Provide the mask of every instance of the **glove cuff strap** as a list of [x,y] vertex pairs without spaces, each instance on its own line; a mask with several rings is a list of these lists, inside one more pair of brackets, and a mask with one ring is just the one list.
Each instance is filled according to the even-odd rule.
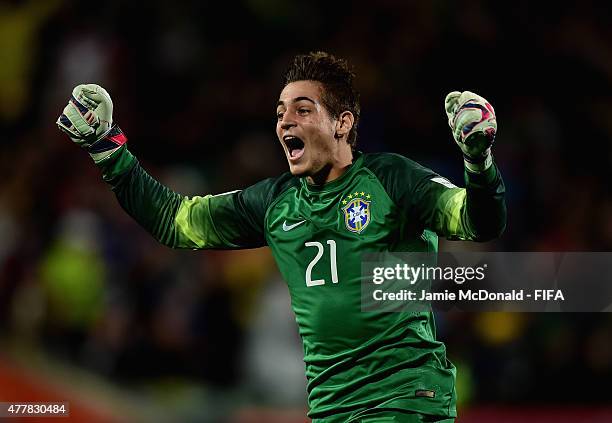
[[468,156],[464,154],[464,162],[465,168],[469,171],[473,173],[481,173],[487,170],[492,164],[493,160],[492,155],[489,150],[486,155],[481,158],[477,159]]
[[98,164],[110,157],[123,145],[127,142],[127,138],[117,124],[113,124],[111,128],[87,149],[88,152],[96,164]]

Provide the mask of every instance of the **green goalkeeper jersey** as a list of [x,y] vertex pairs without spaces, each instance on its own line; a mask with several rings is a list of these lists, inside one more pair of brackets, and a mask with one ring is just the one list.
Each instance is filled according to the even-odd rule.
[[184,197],[158,183],[142,169],[135,158],[123,147],[122,151],[102,166],[104,179],[111,184],[121,206],[161,242],[173,248],[211,249],[231,249],[269,246],[290,291],[292,305],[302,340],[308,385],[309,417],[326,422],[356,421],[360,414],[372,409],[398,409],[443,416],[456,416],[455,367],[447,360],[444,344],[436,339],[432,312],[410,313],[378,313],[361,311],[361,256],[367,252],[404,251],[437,252],[437,235],[463,240],[487,240],[503,232],[506,216],[503,181],[495,164],[482,174],[465,173],[466,188],[458,188],[435,173],[400,155],[354,153],[353,163],[342,176],[321,186],[314,186],[288,173],[262,181],[243,190],[217,195]]

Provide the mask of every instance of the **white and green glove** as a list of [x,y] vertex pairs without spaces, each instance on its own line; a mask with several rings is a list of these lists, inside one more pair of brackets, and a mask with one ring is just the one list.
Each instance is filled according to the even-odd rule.
[[68,135],[72,141],[88,152],[97,165],[107,159],[121,147],[128,140],[120,128],[112,122],[113,104],[107,91],[99,85],[93,84],[80,84],[73,89],[71,98],[56,122],[58,127]]
[[494,109],[486,99],[469,91],[460,92],[455,91],[448,94],[445,99],[445,109],[453,136],[463,153],[465,166],[469,171],[478,173],[488,169],[492,163],[491,147],[494,141],[497,130],[497,123]]

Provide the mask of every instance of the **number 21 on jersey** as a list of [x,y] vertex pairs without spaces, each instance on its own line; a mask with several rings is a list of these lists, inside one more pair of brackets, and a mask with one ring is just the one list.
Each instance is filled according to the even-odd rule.
[[[304,243],[306,247],[317,247],[317,252],[314,258],[306,268],[305,279],[307,287],[317,286],[325,284],[325,279],[320,279],[312,280],[312,272],[314,267],[324,254],[325,247],[321,242],[313,241]],[[338,283],[337,264],[336,257],[336,244],[335,240],[327,240],[325,244],[329,245],[330,263],[330,271],[333,284],[334,283]]]

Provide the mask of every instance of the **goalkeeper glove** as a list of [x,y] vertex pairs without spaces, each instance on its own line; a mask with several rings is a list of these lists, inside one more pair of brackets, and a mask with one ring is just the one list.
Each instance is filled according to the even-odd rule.
[[126,137],[118,126],[112,122],[113,103],[107,91],[99,85],[93,84],[83,84],[77,86],[73,89],[71,98],[56,122],[58,127],[68,135],[72,141],[88,152],[97,165],[107,159],[127,141]]
[[497,130],[495,111],[488,101],[482,97],[469,91],[459,92],[455,91],[448,94],[445,99],[445,109],[453,136],[463,153],[465,166],[471,172],[481,172],[489,168],[492,164],[491,147],[494,141]]

